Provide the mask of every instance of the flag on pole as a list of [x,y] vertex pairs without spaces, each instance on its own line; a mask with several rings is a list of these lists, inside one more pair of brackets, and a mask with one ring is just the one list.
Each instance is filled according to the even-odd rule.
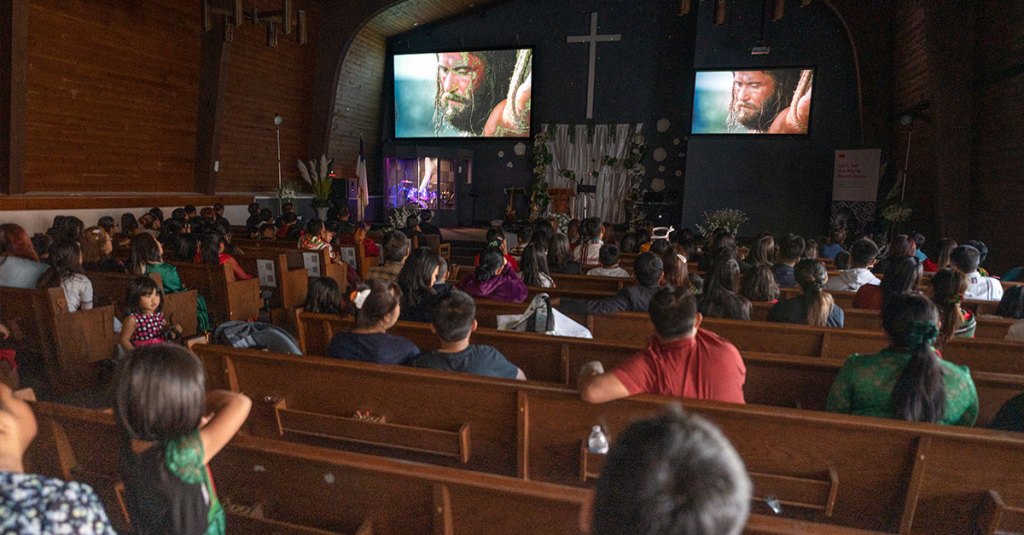
[[366,207],[368,204],[368,193],[367,176],[363,140],[360,136],[360,146],[356,166],[356,173],[358,181],[357,198],[357,221],[360,222],[364,220]]

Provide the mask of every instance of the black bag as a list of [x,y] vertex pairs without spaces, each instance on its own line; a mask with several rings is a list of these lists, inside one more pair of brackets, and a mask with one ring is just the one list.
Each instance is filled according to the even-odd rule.
[[218,326],[213,335],[213,343],[239,348],[249,348],[266,349],[272,352],[302,355],[301,350],[297,341],[289,332],[275,325],[265,322],[227,321]]
[[[532,314],[527,318],[526,327],[526,332],[536,332],[545,333],[554,331],[555,327],[555,318],[552,312],[552,306],[548,294],[541,294],[536,296],[533,303],[536,307]],[[540,322],[541,328],[538,330],[538,322]]]

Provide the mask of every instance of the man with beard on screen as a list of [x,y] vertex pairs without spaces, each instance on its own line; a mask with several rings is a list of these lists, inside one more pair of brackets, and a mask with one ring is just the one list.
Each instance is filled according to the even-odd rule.
[[810,70],[781,69],[769,71],[733,71],[732,97],[729,107],[727,126],[730,131],[736,131],[743,127],[754,133],[801,134],[807,133],[812,87],[812,76]]
[[455,128],[462,136],[484,136],[484,126],[495,107],[506,98],[510,79],[516,64],[516,51],[502,51],[451,52],[437,54],[438,64],[437,69],[434,120],[435,131],[440,134],[449,129]]

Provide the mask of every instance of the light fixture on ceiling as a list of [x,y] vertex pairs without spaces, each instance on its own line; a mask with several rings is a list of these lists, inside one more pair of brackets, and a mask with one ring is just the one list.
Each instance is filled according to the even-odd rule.
[[240,27],[244,21],[251,21],[254,26],[264,24],[267,28],[267,45],[274,48],[277,44],[278,34],[278,28],[282,28],[284,35],[290,35],[295,34],[297,43],[304,46],[308,39],[306,10],[292,10],[292,0],[281,0],[281,9],[261,12],[254,3],[249,11],[245,7],[243,0],[202,0],[203,30],[209,32],[213,27],[213,15],[220,15],[223,19],[224,41],[232,42],[234,28]]

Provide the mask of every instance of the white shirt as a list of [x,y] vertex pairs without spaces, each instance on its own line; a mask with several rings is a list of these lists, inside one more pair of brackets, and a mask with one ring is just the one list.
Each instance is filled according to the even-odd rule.
[[617,265],[613,267],[601,267],[592,269],[587,272],[587,275],[592,276],[612,277],[623,278],[630,278],[632,277],[629,272]]
[[1003,289],[1000,282],[994,278],[982,276],[976,271],[971,273],[967,274],[968,282],[968,288],[964,296],[966,299],[970,299],[992,301],[1000,301],[1003,295]]
[[86,276],[76,273],[61,282],[65,295],[68,306],[69,312],[74,312],[80,310],[87,310],[93,308],[93,287],[91,282]]
[[853,268],[842,271],[829,279],[824,286],[824,290],[835,291],[856,291],[862,286],[866,284],[875,285],[880,285],[881,281],[866,268]]

